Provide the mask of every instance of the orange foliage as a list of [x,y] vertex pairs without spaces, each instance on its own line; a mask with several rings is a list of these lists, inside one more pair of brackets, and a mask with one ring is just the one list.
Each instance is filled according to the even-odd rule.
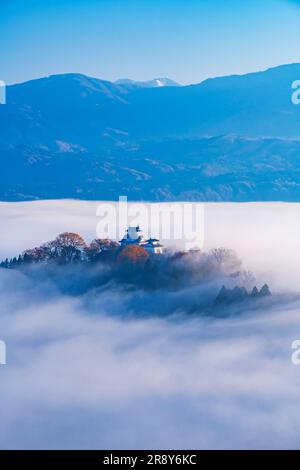
[[137,245],[129,245],[122,249],[122,250],[118,256],[118,259],[122,262],[140,263],[145,261],[148,257],[148,255],[147,251],[143,248]]

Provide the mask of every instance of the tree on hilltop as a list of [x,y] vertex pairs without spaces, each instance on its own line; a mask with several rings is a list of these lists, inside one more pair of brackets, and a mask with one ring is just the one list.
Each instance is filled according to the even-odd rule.
[[81,260],[85,249],[86,249],[86,244],[83,238],[79,234],[70,232],[64,232],[56,237],[54,241],[49,242],[42,246],[42,248],[49,250],[51,258],[52,258],[62,263],[67,263]]

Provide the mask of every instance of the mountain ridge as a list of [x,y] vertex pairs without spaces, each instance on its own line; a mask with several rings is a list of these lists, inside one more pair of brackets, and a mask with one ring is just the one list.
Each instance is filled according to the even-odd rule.
[[96,199],[116,198],[121,193],[135,199],[158,200],[223,200],[300,200],[299,160],[300,156],[300,106],[292,105],[292,83],[300,77],[300,63],[272,68],[262,72],[209,79],[195,85],[154,87],[119,84],[79,74],[55,75],[7,87],[7,105],[0,105],[0,156],[1,160],[0,199],[16,200],[20,199],[80,197]]

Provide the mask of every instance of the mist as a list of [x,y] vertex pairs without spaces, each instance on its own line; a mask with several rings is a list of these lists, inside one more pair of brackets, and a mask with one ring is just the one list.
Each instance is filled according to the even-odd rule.
[[[0,367],[1,392],[0,409],[0,448],[7,449],[125,449],[131,448],[184,449],[298,449],[300,425],[300,368],[291,362],[292,342],[300,336],[300,303],[297,286],[298,255],[295,251],[297,232],[297,205],[266,205],[215,205],[205,208],[205,247],[225,246],[236,250],[246,267],[269,283],[274,294],[268,304],[240,303],[235,308],[235,314],[219,317],[200,315],[189,315],[185,308],[198,294],[193,286],[180,292],[165,290],[153,294],[142,290],[130,291],[117,284],[96,288],[75,296],[61,290],[61,286],[49,276],[37,278],[16,270],[0,269],[0,337],[7,345],[7,364]],[[17,255],[22,250],[44,242],[65,230],[80,232],[89,240],[95,237],[95,203],[67,201],[13,204],[1,204],[1,257]],[[149,301],[153,315],[149,315]],[[169,317],[162,315],[166,309]],[[281,217],[285,213],[284,225]]]

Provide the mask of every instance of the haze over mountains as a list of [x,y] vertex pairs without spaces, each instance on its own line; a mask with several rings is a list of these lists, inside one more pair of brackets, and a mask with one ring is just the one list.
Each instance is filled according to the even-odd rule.
[[43,198],[58,198],[115,199],[122,193],[135,200],[194,200],[229,201],[277,200],[300,201],[300,107],[291,104],[292,83],[300,77],[300,63],[278,67],[259,73],[210,79],[197,85],[181,86],[169,79],[158,78],[148,82],[136,82],[126,79],[111,82],[74,74],[57,75],[7,87],[7,104],[0,106],[0,153],[1,159],[0,200],[17,200]]

